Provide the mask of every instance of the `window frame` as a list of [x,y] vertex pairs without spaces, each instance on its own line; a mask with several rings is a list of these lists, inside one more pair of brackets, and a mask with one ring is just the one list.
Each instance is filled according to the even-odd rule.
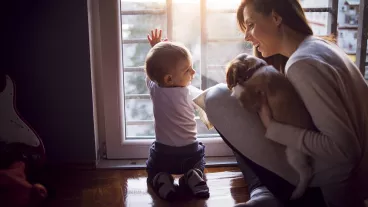
[[364,77],[366,72],[365,70],[368,65],[367,55],[368,55],[367,47],[368,31],[368,0],[360,0],[359,9],[358,23],[357,38],[356,62],[356,63],[361,72]]
[[[124,78],[123,71],[128,70],[141,71],[142,73],[143,68],[137,67],[123,67],[123,61],[121,57],[123,53],[122,48],[123,43],[148,43],[146,39],[122,40],[121,32],[120,17],[121,13],[119,0],[99,0],[92,3],[90,11],[92,13],[90,19],[90,26],[92,31],[91,52],[94,59],[99,59],[99,61],[92,61],[93,66],[93,77],[96,86],[94,98],[96,105],[95,121],[97,122],[96,126],[98,130],[100,145],[105,143],[106,157],[109,159],[139,159],[148,157],[148,150],[153,141],[152,139],[144,139],[140,140],[134,139],[126,139],[125,134],[126,129],[125,126],[124,110],[125,106],[124,97]],[[206,145],[206,156],[233,156],[233,152],[223,141],[219,136],[209,138],[198,138],[198,140]],[[172,37],[172,21],[168,21],[168,38]],[[167,7],[171,7],[173,1],[167,0]],[[167,11],[167,17],[172,16],[172,11]],[[138,14],[133,12],[129,11],[124,14]],[[97,98],[102,100],[97,103]]]

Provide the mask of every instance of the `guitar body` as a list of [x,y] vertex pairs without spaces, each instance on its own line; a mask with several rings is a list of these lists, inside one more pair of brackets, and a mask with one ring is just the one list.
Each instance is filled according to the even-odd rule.
[[11,159],[23,159],[26,163],[31,165],[34,167],[40,167],[44,164],[46,159],[44,146],[40,138],[32,127],[21,117],[16,108],[16,102],[15,87],[14,82],[9,76],[0,74],[0,142],[2,143],[0,146],[0,154],[5,153],[10,161],[11,163]]

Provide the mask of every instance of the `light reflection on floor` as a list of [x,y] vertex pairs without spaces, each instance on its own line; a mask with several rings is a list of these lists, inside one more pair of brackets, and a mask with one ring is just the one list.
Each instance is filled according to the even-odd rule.
[[[207,183],[209,187],[210,191],[210,198],[204,200],[194,199],[189,196],[186,196],[178,201],[174,203],[169,203],[161,200],[154,194],[150,188],[147,188],[146,180],[146,176],[134,177],[128,178],[126,181],[126,190],[123,189],[122,192],[126,192],[124,198],[125,196],[125,206],[195,206],[233,206],[235,203],[247,201],[247,193],[245,184],[243,180],[241,172],[237,171],[236,172],[230,171],[224,171],[222,172],[206,172]],[[175,176],[175,182],[178,183],[179,176]],[[239,190],[232,190],[233,187],[237,187]]]
[[[248,196],[247,187],[240,171],[237,167],[224,167],[212,168],[214,167],[205,169],[207,181],[210,191],[210,197],[207,199],[195,199],[189,194],[183,196],[175,202],[169,203],[160,199],[153,193],[151,189],[147,189],[146,179],[147,175],[145,170],[122,170],[118,169],[110,170],[62,170],[53,172],[50,176],[54,193],[42,207],[123,207],[127,206],[138,207],[169,207],[173,206],[184,207],[215,207],[232,206],[236,203],[248,201]],[[180,176],[174,176],[177,183]]]

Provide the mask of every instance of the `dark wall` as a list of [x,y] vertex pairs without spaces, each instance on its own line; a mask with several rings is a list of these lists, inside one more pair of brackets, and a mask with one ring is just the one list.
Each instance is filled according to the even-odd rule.
[[3,69],[16,81],[17,91],[17,107],[19,111],[38,133],[43,140],[49,161],[55,163],[85,163],[94,162],[96,158],[95,151],[92,101],[91,74],[89,47],[87,4],[87,0],[26,0],[14,1],[10,0],[8,4],[1,9],[6,14],[3,28],[5,32],[5,52],[3,56],[6,60]]

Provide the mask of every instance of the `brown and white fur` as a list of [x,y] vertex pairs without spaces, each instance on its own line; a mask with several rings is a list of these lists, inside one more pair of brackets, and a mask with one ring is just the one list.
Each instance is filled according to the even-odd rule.
[[[263,103],[268,102],[273,119],[278,122],[306,129],[315,129],[312,119],[300,97],[291,83],[284,75],[277,71],[274,67],[269,65],[263,60],[247,54],[240,54],[227,65],[226,78],[228,88],[233,91],[232,95],[238,99],[244,108],[255,112],[259,111]],[[289,163],[299,174],[299,182],[290,199],[293,200],[302,196],[307,188],[312,177],[312,168],[309,163],[310,157],[296,149],[286,148],[286,155]]]

